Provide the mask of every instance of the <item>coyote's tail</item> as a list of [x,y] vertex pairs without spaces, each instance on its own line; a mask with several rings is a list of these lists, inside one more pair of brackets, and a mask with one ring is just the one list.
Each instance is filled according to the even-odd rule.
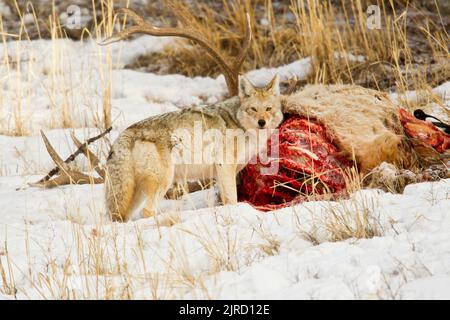
[[133,145],[133,138],[123,133],[114,144],[108,157],[106,168],[105,191],[106,208],[113,221],[126,221],[129,217],[132,206],[133,199],[135,191],[135,180],[133,164],[131,157],[131,152]]

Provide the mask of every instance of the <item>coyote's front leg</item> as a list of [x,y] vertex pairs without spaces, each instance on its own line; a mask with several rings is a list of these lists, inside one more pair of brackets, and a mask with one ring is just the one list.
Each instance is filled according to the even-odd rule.
[[216,170],[216,177],[221,199],[223,204],[237,204],[237,189],[236,184],[237,164],[218,164],[215,166]]

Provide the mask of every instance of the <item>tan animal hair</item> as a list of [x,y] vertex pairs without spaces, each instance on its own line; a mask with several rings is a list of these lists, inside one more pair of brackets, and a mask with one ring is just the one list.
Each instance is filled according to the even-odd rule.
[[344,155],[355,160],[361,172],[366,173],[383,162],[391,163],[401,168],[413,168],[417,166],[418,162],[417,156],[410,146],[404,133],[399,119],[398,108],[388,97],[385,93],[353,85],[309,85],[300,91],[288,96],[282,96],[283,112],[298,114],[318,120],[325,125],[331,137],[339,148],[343,151]]

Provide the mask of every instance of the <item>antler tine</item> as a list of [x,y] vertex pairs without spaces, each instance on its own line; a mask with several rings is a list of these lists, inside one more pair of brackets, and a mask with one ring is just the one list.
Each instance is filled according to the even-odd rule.
[[100,177],[93,177],[77,171],[71,171],[65,174],[65,172],[59,175],[52,179],[44,181],[40,181],[33,183],[29,183],[27,184],[33,187],[39,187],[50,188],[57,187],[70,184],[76,184],[80,185],[85,184],[99,184],[104,183],[104,179]]
[[89,162],[92,169],[93,168],[104,180],[105,174],[104,170],[99,167],[100,162],[97,156],[94,155],[90,150],[86,142],[84,143],[78,140],[74,133],[75,132],[71,132],[71,137],[73,141],[77,148],[81,150],[81,152],[85,155]]
[[29,186],[36,187],[50,188],[69,184],[71,183],[71,179],[68,175],[64,174],[62,174],[52,179],[43,181],[44,180],[40,180],[36,182],[32,183],[28,183]]
[[239,55],[235,62],[234,69],[236,73],[239,73],[241,67],[244,61],[249,49],[251,45],[252,33],[250,15],[248,12],[245,12],[245,20],[246,18],[245,25],[245,33],[243,46],[242,50]]
[[57,173],[60,171],[69,171],[69,170],[66,164],[62,159],[57,153],[56,151],[50,143],[48,139],[42,130],[40,132],[46,148],[50,156],[57,167],[54,169]]
[[[77,139],[73,133],[71,133],[72,139],[77,147],[78,149],[67,158],[64,161],[55,150],[42,130],[41,131],[41,135],[45,146],[50,156],[56,165],[48,174],[35,183],[28,183],[32,186],[49,187],[53,187],[62,185],[75,183],[76,184],[83,184],[92,183],[96,184],[103,183],[105,174],[104,170],[99,167],[100,160],[88,149],[88,145],[103,137],[111,131],[113,127],[111,127],[98,135],[91,138],[82,143]],[[92,167],[96,170],[100,177],[93,177],[80,171],[69,168],[68,164],[76,158],[81,153],[85,154]],[[56,175],[59,175],[53,179],[51,178]]]
[[[91,183],[92,182],[97,184],[103,182],[103,178],[95,178],[78,171],[72,170],[67,166],[67,164],[57,153],[42,130],[41,131],[41,135],[45,146],[50,156],[56,165],[56,168],[52,170],[49,174],[40,180],[35,183],[32,183],[29,185],[34,186],[53,187],[72,183],[81,184]],[[60,173],[60,175],[54,179],[50,179],[52,171],[55,174]]]
[[146,21],[134,11],[128,8],[123,8],[118,11],[118,13],[128,15],[136,25],[123,30],[116,35],[108,38],[100,44],[105,45],[113,43],[124,39],[135,33],[142,33],[154,36],[170,36],[186,38],[195,42],[205,49],[219,66],[225,78],[228,89],[231,96],[234,96],[238,94],[239,71],[242,64],[249,49],[252,35],[251,28],[250,17],[248,13],[246,13],[246,29],[244,46],[240,54],[232,66],[230,65],[220,51],[195,29],[188,26],[182,28],[172,27],[159,28],[154,26]]
[[142,29],[159,29],[145,22],[145,20],[135,12],[133,10],[126,8],[122,8],[117,11],[118,14],[128,15],[133,21],[136,25],[123,30],[117,34],[107,38],[98,44],[103,45],[108,45],[122,40],[136,33],[148,33]]

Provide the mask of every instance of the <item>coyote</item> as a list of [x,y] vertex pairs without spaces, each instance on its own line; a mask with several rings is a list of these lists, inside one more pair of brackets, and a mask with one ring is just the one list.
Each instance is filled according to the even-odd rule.
[[[238,95],[222,102],[202,108],[196,107],[148,118],[132,125],[122,132],[112,146],[106,166],[105,196],[107,209],[113,220],[126,221],[139,203],[142,198],[146,197],[144,216],[149,217],[155,215],[159,203],[173,183],[215,178],[219,189],[221,199],[224,204],[233,204],[237,202],[236,175],[259,150],[255,139],[247,139],[250,150],[235,149],[237,136],[223,138],[220,146],[203,144],[200,149],[183,147],[190,144],[188,137],[176,133],[185,130],[191,137],[195,135],[194,123],[201,124],[201,130],[219,132],[224,136],[227,130],[240,130],[241,135],[250,131],[254,132],[269,131],[278,127],[283,119],[280,100],[279,78],[277,74],[265,87],[257,88],[245,78],[240,78]],[[191,158],[198,159],[205,151],[205,147],[216,151],[209,162],[179,163],[173,159],[179,148]],[[230,155],[229,150],[234,150],[231,155],[231,161],[224,161],[216,155],[222,153],[221,147]]]

